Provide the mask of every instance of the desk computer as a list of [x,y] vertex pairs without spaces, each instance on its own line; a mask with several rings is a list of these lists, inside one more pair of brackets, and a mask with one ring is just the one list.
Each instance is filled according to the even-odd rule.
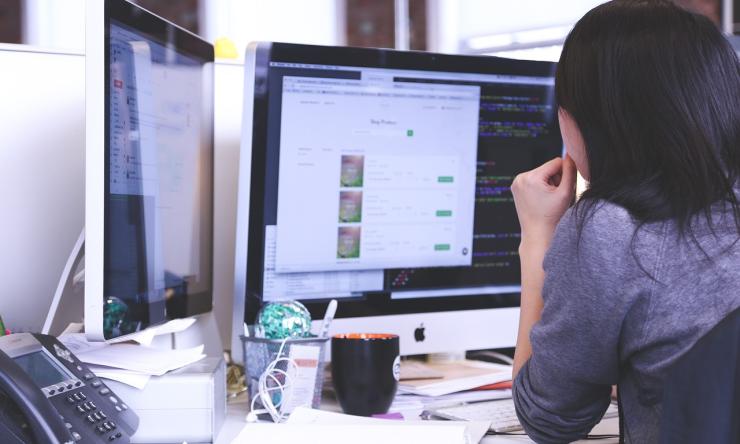
[[86,133],[85,332],[90,340],[106,340],[130,334],[174,318],[186,317],[210,311],[212,307],[213,269],[213,45],[125,0],[91,0],[87,2],[86,35]]
[[340,303],[331,334],[352,331],[397,333],[403,355],[514,346],[517,327],[520,284],[518,252],[520,229],[509,187],[515,175],[562,154],[554,92],[554,63],[370,49],[260,43],[247,48],[242,156],[240,162],[235,269],[235,300],[232,351],[238,358],[244,322],[251,325],[265,302],[296,299],[307,306],[314,320],[320,320],[331,298]]

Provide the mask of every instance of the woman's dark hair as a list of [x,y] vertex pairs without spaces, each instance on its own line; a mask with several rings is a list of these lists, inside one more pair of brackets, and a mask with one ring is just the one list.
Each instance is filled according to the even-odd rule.
[[666,0],[615,0],[594,8],[579,21],[566,39],[557,70],[556,89],[558,105],[574,118],[584,138],[590,173],[590,187],[584,192],[576,210],[583,204],[587,215],[595,202],[606,200],[625,207],[640,224],[670,219],[677,222],[682,234],[691,230],[691,222],[695,215],[704,214],[712,228],[711,206],[721,202],[733,211],[736,225],[740,228],[740,208],[734,189],[740,177],[740,63],[732,47],[710,20],[681,8]]

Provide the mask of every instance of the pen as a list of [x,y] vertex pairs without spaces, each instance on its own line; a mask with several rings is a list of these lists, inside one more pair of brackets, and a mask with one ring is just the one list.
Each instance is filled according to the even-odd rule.
[[318,337],[323,338],[327,337],[330,325],[333,319],[337,309],[338,304],[336,300],[332,299],[328,305],[326,312],[323,319],[320,331]]

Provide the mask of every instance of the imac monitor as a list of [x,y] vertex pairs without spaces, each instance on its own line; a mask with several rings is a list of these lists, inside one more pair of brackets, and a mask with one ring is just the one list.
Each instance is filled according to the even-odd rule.
[[124,336],[168,320],[210,311],[212,307],[213,265],[213,46],[194,35],[129,2],[122,0],[89,0],[87,4],[86,29],[86,221],[85,331],[90,340],[104,340]]
[[400,335],[402,355],[514,346],[517,325],[520,285],[518,250],[520,230],[510,189],[513,177],[563,153],[554,94],[555,63],[386,50],[259,43],[247,49],[244,118],[237,220],[234,334],[231,352],[240,350],[238,339],[244,322],[252,325],[261,306],[269,301],[300,300],[319,323],[332,297],[340,304],[330,333],[355,331],[393,333]]

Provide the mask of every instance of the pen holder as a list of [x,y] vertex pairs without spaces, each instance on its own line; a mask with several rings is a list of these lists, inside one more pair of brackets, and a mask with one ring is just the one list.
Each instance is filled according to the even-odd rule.
[[[324,375],[325,357],[325,347],[330,338],[308,337],[286,339],[283,349],[283,356],[294,359],[299,372],[305,372],[300,377],[302,384],[311,374],[311,368],[315,367],[315,376],[313,380],[312,394],[305,393],[305,387],[301,387],[301,393],[296,394],[294,389],[294,396],[308,397],[310,395],[311,407],[316,408],[320,406]],[[245,381],[249,390],[250,400],[259,392],[259,378],[271,362],[275,360],[284,340],[241,336],[241,338],[245,360]],[[285,361],[276,366],[279,370],[287,371],[288,365]],[[312,355],[317,355],[316,359],[306,358],[306,350]],[[311,353],[311,348],[317,348],[319,353]]]

